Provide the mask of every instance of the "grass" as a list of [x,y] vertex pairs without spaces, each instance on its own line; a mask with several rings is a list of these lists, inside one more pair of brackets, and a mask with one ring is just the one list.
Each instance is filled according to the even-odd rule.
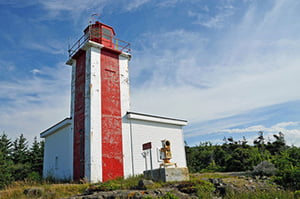
[[225,173],[211,172],[208,172],[204,173],[194,173],[190,175],[192,180],[194,178],[207,179],[211,178],[213,179],[217,178],[221,179],[228,178],[236,177],[234,176],[230,176],[230,175]]
[[[7,187],[3,190],[0,190],[0,199],[27,199],[31,198],[52,199],[70,197],[75,195],[79,195],[87,191],[91,192],[98,191],[108,191],[120,189],[136,189],[138,184],[139,180],[143,179],[143,175],[137,176],[126,179],[121,178],[101,183],[90,184],[86,183],[80,184],[58,184],[50,183],[45,181],[40,183],[29,181],[15,182]],[[202,174],[191,174],[191,181],[181,182],[176,182],[178,188],[185,193],[192,193],[196,195],[200,198],[207,199],[212,198],[217,193],[214,193],[215,188],[211,183],[202,179],[217,178],[222,179],[224,183],[231,184],[240,191],[236,191],[236,189],[226,190],[226,195],[222,197],[225,199],[275,199],[273,198],[282,199],[300,199],[300,191],[293,192],[277,189],[277,187],[270,185],[266,192],[264,189],[260,189],[253,191],[244,189],[246,184],[249,184],[249,180],[236,176],[229,175],[222,173],[206,173]],[[24,190],[28,189],[33,187],[43,189],[43,191],[33,196],[24,194]],[[158,182],[146,187],[149,189],[154,189],[171,186],[172,188],[172,183],[166,183]],[[163,199],[172,199],[179,198],[169,192],[166,196],[160,197]]]
[[282,190],[276,190],[272,191],[265,191],[247,192],[228,192],[224,198],[225,199],[298,199],[293,192],[286,191]]
[[[77,195],[83,193],[86,188],[88,188],[89,184],[52,184],[45,182],[40,183],[34,182],[23,181],[19,181],[13,183],[5,188],[5,189],[0,191],[0,198],[3,199],[20,199],[39,198],[50,199],[54,199],[73,196],[73,195]],[[31,195],[25,195],[24,192],[26,189],[33,188],[41,188],[43,191],[35,196]]]

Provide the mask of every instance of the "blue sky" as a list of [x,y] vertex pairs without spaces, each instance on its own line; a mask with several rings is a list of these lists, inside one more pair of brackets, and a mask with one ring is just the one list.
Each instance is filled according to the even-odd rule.
[[130,42],[132,46],[132,59],[130,63],[131,97],[131,106],[133,111],[185,119],[189,121],[189,125],[184,128],[185,139],[190,146],[206,141],[222,143],[223,138],[231,136],[240,140],[244,135],[250,144],[260,130],[264,131],[266,137],[272,138],[272,134],[282,131],[288,143],[300,146],[300,58],[299,54],[300,50],[300,0],[180,0],[121,0],[117,1],[103,0],[94,1],[90,0],[0,0],[0,132],[5,131],[10,137],[14,138],[22,133],[30,140],[48,127],[69,116],[70,98],[70,67],[66,65],[68,43],[74,42],[82,35],[82,31],[88,24],[91,14],[98,13],[101,21],[114,27],[118,38]]

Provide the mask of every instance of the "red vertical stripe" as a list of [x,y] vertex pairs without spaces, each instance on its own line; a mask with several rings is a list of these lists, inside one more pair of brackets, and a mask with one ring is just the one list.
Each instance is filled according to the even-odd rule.
[[75,85],[75,93],[74,124],[74,134],[73,165],[73,176],[74,180],[78,181],[84,177],[84,150],[85,124],[84,126],[85,120],[85,78],[86,64],[85,66],[86,59],[86,55],[85,51],[80,51],[75,59],[76,59]]
[[103,181],[105,181],[119,177],[124,176],[123,167],[123,160],[122,137],[122,125],[121,114],[120,91],[119,66],[119,55],[116,51],[112,51],[106,48],[101,48],[101,87],[102,95],[101,93],[102,109],[102,161]]

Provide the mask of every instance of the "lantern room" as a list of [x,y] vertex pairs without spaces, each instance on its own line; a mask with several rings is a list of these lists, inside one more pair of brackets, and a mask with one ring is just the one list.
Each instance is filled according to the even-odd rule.
[[86,36],[90,40],[101,44],[108,48],[113,48],[114,50],[115,46],[114,41],[115,33],[113,28],[105,24],[104,24],[97,21],[95,23],[88,26],[84,31],[84,32]]

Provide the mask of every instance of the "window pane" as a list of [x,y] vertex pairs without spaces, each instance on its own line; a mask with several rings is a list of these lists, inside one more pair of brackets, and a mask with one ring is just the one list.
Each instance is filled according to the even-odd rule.
[[110,30],[109,29],[103,28],[102,31],[103,38],[110,40],[111,40],[111,35],[112,35]]

